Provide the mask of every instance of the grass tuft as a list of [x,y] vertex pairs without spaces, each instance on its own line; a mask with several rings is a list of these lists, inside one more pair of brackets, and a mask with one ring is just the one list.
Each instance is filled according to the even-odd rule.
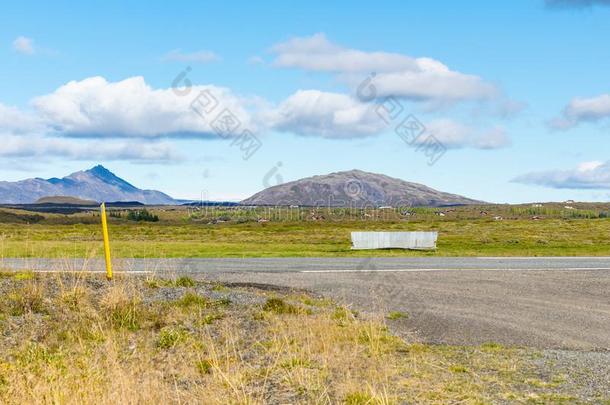
[[359,392],[354,392],[346,395],[344,403],[347,405],[369,405],[374,403],[371,395],[367,393]]
[[180,299],[175,302],[176,305],[183,308],[195,307],[204,307],[208,305],[208,299],[195,293],[190,292],[186,292]]
[[165,328],[160,331],[159,336],[157,342],[157,347],[164,349],[169,349],[175,347],[177,344],[185,339],[185,332],[181,330],[173,328]]
[[299,358],[292,358],[280,364],[280,367],[287,369],[304,368],[313,368],[312,362],[310,360]]
[[454,373],[467,373],[468,371],[468,370],[465,366],[461,365],[453,365],[449,366],[449,371],[450,371]]
[[262,309],[265,311],[271,312],[275,314],[297,314],[300,312],[298,308],[291,304],[286,303],[283,299],[279,298],[268,298]]
[[31,280],[35,278],[35,276],[33,272],[17,272],[16,274],[15,272],[14,279],[17,280],[22,280],[20,281],[27,280]]
[[195,287],[196,283],[192,278],[185,276],[181,276],[175,280],[174,285],[177,287],[186,287],[188,288]]
[[145,285],[149,288],[153,289],[166,288],[182,287],[187,288],[192,288],[196,286],[196,281],[191,278],[187,276],[182,276],[175,279],[160,279],[154,278],[145,280]]
[[208,360],[204,359],[205,360],[201,360],[196,363],[196,367],[199,372],[200,373],[204,375],[206,374],[210,374],[212,373],[213,367],[212,363]]
[[143,309],[141,303],[141,299],[136,295],[132,295],[121,286],[117,285],[108,290],[103,298],[101,303],[103,307],[106,318],[115,329],[126,329],[132,331],[137,331],[141,327]]
[[408,314],[404,313],[405,312],[393,311],[395,312],[391,312],[387,315],[387,319],[390,320],[395,320],[408,318]]
[[7,307],[8,305],[10,315],[15,316],[20,316],[31,313],[45,313],[46,309],[44,295],[44,290],[40,284],[30,282],[26,284],[21,288],[16,288],[7,295]]

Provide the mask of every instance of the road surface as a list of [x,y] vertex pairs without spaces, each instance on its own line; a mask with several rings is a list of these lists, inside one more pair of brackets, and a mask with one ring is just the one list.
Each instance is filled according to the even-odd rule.
[[[610,258],[568,258],[294,258],[242,259],[139,259],[117,260],[113,263],[117,271],[188,274],[198,278],[221,282],[269,284],[304,289],[336,299],[361,311],[386,313],[396,311],[407,313],[409,318],[391,322],[393,329],[400,333],[425,342],[469,345],[490,342],[546,348],[559,348],[585,350],[610,350]],[[103,272],[103,261],[32,259],[2,259],[0,268],[45,271],[87,270]]]

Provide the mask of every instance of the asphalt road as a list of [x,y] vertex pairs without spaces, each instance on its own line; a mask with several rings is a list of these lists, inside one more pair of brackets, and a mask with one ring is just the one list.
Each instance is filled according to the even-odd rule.
[[[456,257],[364,258],[229,258],[159,259],[113,259],[113,267],[119,271],[174,271],[211,273],[216,272],[286,272],[290,273],[301,272],[331,272],[344,271],[351,272],[371,270],[384,271],[409,271],[478,270],[498,270],[503,271],[526,270],[610,270],[610,257]],[[0,262],[0,268],[48,271],[82,270],[101,271],[105,268],[103,259],[59,259],[37,258],[26,259],[2,258]]]
[[[219,259],[139,259],[115,260],[114,267],[119,271],[177,274],[187,273],[195,277],[219,282],[268,284],[303,289],[334,298],[360,311],[385,313],[399,311],[408,314],[408,318],[390,322],[393,329],[399,333],[425,342],[469,345],[490,342],[546,348],[589,350],[610,350],[610,258],[569,258],[321,258]],[[0,268],[45,271],[87,270],[103,271],[103,261],[32,259],[2,259]]]

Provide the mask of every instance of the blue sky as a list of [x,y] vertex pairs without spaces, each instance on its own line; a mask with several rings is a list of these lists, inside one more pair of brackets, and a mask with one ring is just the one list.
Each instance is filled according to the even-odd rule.
[[[494,203],[559,200],[610,201],[610,149],[608,141],[610,117],[610,52],[608,48],[610,8],[607,1],[558,1],[528,0],[506,2],[440,1],[316,2],[208,2],[182,2],[177,6],[162,2],[99,2],[95,4],[13,2],[0,5],[0,180],[14,181],[28,177],[54,177],[101,164],[140,187],[159,189],[180,198],[239,199],[281,181],[354,168],[381,173]],[[426,127],[422,135],[407,142],[394,129],[410,114]],[[235,132],[221,133],[211,123],[227,109],[241,123]],[[214,96],[219,108],[201,117],[190,106],[202,93]],[[245,129],[262,145],[247,160],[239,146]],[[373,72],[376,98],[362,98],[357,86]],[[176,77],[187,68],[190,88],[171,89]],[[394,120],[388,108],[398,104],[403,111]],[[429,149],[431,139],[441,149]]]

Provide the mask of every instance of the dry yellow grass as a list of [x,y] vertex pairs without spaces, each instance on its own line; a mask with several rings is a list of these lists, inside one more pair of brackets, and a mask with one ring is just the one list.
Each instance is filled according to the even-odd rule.
[[188,279],[172,280],[120,278],[109,284],[100,278],[79,276],[36,276],[29,274],[0,273],[0,403],[66,404],[215,403],[221,404],[298,403],[326,404],[463,403],[473,404],[500,401],[531,401],[543,403],[570,399],[557,393],[558,383],[538,375],[531,362],[531,352],[494,345],[467,348],[410,344],[390,334],[382,320],[355,314],[350,310],[316,298],[280,292],[220,287]]

